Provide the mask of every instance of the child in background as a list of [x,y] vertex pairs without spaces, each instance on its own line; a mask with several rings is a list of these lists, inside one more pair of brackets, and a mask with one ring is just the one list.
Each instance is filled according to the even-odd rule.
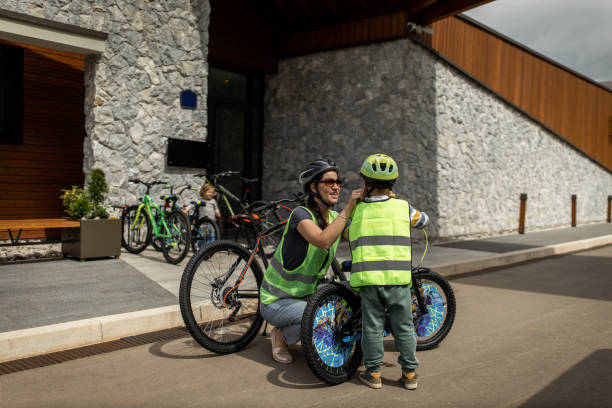
[[205,183],[200,190],[200,194],[205,204],[204,206],[199,207],[199,212],[197,215],[198,218],[207,217],[212,220],[219,224],[219,219],[221,216],[218,205],[215,199],[215,187],[208,183]]

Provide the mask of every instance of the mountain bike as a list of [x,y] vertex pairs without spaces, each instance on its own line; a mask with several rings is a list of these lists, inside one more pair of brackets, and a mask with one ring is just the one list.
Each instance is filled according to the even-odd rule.
[[[127,251],[136,254],[141,252],[151,243],[152,239],[160,239],[162,254],[168,263],[175,264],[182,262],[190,248],[191,236],[189,220],[183,212],[175,210],[166,211],[166,205],[160,207],[150,198],[149,193],[152,186],[157,185],[167,185],[161,181],[155,181],[148,183],[138,179],[129,179],[130,183],[144,184],[146,191],[139,205],[130,206],[122,216],[122,241]],[[172,207],[173,197],[168,197],[166,203],[168,208]]]
[[[237,352],[249,344],[260,330],[263,320],[259,312],[259,290],[268,261],[260,251],[260,244],[263,237],[283,228],[286,221],[267,229],[260,234],[254,249],[250,251],[242,246],[230,241],[217,241],[205,247],[192,257],[185,269],[180,283],[179,298],[181,313],[186,326],[193,338],[206,349],[221,354]],[[302,319],[301,338],[303,352],[310,368],[318,378],[330,384],[338,384],[351,378],[361,363],[362,353],[360,345],[361,329],[360,296],[350,286],[345,275],[348,271],[348,265],[341,266],[334,259],[329,276],[322,280],[314,294],[310,296]],[[454,321],[456,306],[454,293],[448,281],[428,268],[420,266],[412,269],[412,288],[413,315],[418,351],[436,347],[448,334]],[[391,334],[387,320],[384,335]]]
[[[232,353],[245,347],[255,336],[263,322],[259,312],[259,288],[263,274],[260,262],[267,268],[269,258],[260,250],[266,237],[285,227],[287,219],[259,233],[253,251],[233,241],[223,240],[215,241],[205,246],[190,259],[182,275],[179,291],[179,302],[183,319],[192,336],[205,348],[220,353]],[[292,199],[278,200],[267,205],[272,207],[302,200],[302,196]],[[254,258],[259,255],[259,261]]]

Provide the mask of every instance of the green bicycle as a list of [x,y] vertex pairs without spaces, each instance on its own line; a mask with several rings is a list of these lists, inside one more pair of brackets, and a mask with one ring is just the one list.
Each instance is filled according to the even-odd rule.
[[140,253],[151,243],[152,239],[160,240],[162,253],[168,263],[176,264],[182,261],[188,253],[191,243],[191,229],[188,217],[181,210],[173,210],[166,212],[165,206],[160,207],[150,198],[149,193],[152,186],[162,184],[166,186],[166,182],[156,181],[148,183],[138,179],[129,179],[130,183],[144,184],[146,191],[139,205],[130,206],[122,215],[122,244],[128,252],[136,254]]

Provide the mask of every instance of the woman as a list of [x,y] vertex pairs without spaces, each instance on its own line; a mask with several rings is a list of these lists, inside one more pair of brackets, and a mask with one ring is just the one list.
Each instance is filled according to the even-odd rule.
[[330,208],[337,203],[342,182],[339,178],[337,165],[326,158],[309,162],[300,175],[299,180],[303,191],[308,194],[307,206],[301,206],[292,211],[286,226],[280,243],[265,273],[260,292],[261,304],[260,308],[263,318],[274,327],[271,331],[272,354],[275,361],[287,364],[294,361],[288,350],[288,345],[296,344],[300,339],[300,329],[302,316],[306,305],[305,297],[314,293],[319,278],[324,277],[335,255],[340,236],[347,224],[348,218],[356,203],[361,197],[362,189],[353,190],[351,198],[339,214]]

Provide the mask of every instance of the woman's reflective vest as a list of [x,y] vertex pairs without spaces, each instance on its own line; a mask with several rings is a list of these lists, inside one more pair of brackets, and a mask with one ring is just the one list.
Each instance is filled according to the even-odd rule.
[[350,281],[352,287],[379,285],[406,285],[411,283],[411,247],[410,228],[411,224],[409,204],[405,200],[390,199],[383,201],[358,203],[351,216],[352,220],[349,229],[349,239],[352,252],[352,263]]
[[[265,304],[269,304],[277,300],[284,298],[301,298],[314,293],[319,279],[325,275],[334,257],[340,238],[339,236],[328,250],[321,249],[309,243],[306,256],[302,264],[293,270],[288,270],[283,268],[282,251],[286,234],[288,230],[291,216],[286,226],[281,240],[276,250],[264,275],[260,290],[260,299]],[[336,218],[338,213],[330,210],[328,221],[330,224]],[[316,218],[312,212],[306,207],[301,207],[306,209],[311,216],[313,221],[318,225]]]

